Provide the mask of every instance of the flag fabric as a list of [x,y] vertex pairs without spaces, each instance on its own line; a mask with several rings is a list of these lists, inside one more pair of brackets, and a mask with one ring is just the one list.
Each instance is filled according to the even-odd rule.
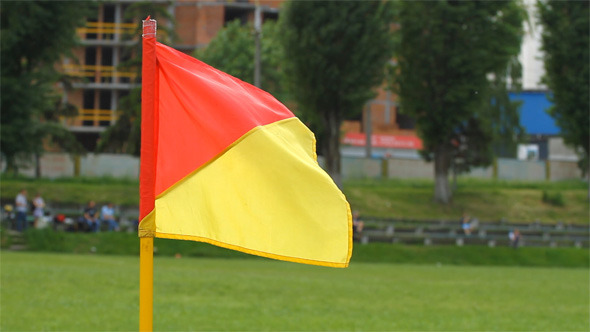
[[350,208],[344,196],[332,180],[318,165],[315,149],[316,142],[313,133],[289,110],[268,93],[171,48],[153,40],[155,44],[155,67],[153,91],[142,91],[142,97],[154,106],[143,110],[142,118],[142,153],[140,183],[140,236],[199,241],[260,256],[295,262],[335,267],[347,267],[352,253],[352,220]]

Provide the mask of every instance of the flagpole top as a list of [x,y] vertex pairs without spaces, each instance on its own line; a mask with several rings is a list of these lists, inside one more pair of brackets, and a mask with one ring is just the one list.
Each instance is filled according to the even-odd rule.
[[157,26],[157,22],[155,19],[151,19],[151,16],[149,16],[144,20],[142,20],[143,26],[143,32],[142,37],[145,38],[155,38],[156,36]]

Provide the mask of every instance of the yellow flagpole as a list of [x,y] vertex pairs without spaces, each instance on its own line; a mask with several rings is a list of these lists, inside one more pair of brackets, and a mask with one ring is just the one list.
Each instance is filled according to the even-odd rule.
[[140,293],[139,314],[140,318],[139,323],[139,331],[153,331],[153,237],[140,237]]
[[140,240],[140,276],[139,317],[139,330],[151,332],[153,328],[153,245],[155,229],[155,152],[154,134],[155,102],[156,49],[156,38],[157,22],[148,16],[143,22],[142,47],[142,108],[140,174],[140,223],[138,229]]

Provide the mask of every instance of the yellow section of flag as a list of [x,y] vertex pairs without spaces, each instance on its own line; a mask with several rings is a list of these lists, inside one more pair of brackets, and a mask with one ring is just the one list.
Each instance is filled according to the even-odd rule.
[[158,196],[155,203],[156,237],[199,241],[270,258],[303,263],[335,267],[347,267],[352,253],[352,220],[350,208],[344,196],[331,179],[317,164],[315,150],[315,139],[312,132],[296,118],[290,118],[252,129],[215,158],[181,180]]

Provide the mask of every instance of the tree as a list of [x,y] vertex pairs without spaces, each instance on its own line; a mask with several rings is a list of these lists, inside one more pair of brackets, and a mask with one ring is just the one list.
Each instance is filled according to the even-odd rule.
[[542,45],[546,74],[544,81],[552,92],[552,98],[553,105],[548,111],[561,129],[565,143],[575,148],[580,154],[579,166],[585,175],[588,171],[589,149],[590,139],[589,135],[590,85],[589,59],[590,39],[589,33],[590,21],[590,3],[586,1],[539,1],[538,5],[540,22],[543,28],[542,37]]
[[1,122],[0,148],[7,163],[7,170],[18,173],[18,159],[29,160],[32,155],[39,156],[43,151],[43,144],[46,140],[59,145],[69,151],[81,151],[81,146],[70,132],[59,123],[59,117],[77,115],[77,110],[72,105],[63,103],[58,82],[63,82],[62,87],[67,87],[67,77],[57,71],[55,63],[76,45],[75,29],[85,23],[84,15],[88,14],[89,3],[35,1],[25,2],[3,2],[1,10],[1,92],[0,96],[2,113]]
[[[254,62],[255,46],[254,27],[250,25],[242,25],[239,20],[235,20],[219,31],[213,40],[208,44],[206,48],[195,51],[193,55],[202,61],[218,69],[252,84],[254,79]],[[261,88],[272,94],[278,99],[284,101],[289,97],[281,82],[283,73],[281,67],[283,56],[282,48],[278,44],[278,27],[275,21],[266,21],[262,26],[261,57]]]
[[[140,156],[141,131],[141,64],[142,44],[140,38],[142,34],[142,24],[140,20],[134,33],[122,36],[124,40],[137,41],[134,45],[123,50],[123,58],[131,59],[119,65],[119,69],[138,72],[135,81],[137,86],[132,89],[126,97],[120,98],[118,108],[119,112],[117,122],[102,133],[96,149],[101,152],[109,152],[124,153]],[[176,36],[172,27],[175,21],[167,10],[167,3],[147,1],[140,1],[132,4],[125,9],[124,16],[126,20],[134,20],[139,17],[145,18],[149,15],[158,21],[157,32],[157,40],[169,44]]]
[[390,32],[391,17],[390,2],[314,2],[292,1],[286,3],[279,19],[281,27],[281,42],[284,48],[286,77],[292,94],[304,119],[320,131],[319,147],[326,160],[326,169],[336,183],[340,185],[340,129],[342,121],[348,117],[354,117],[360,113],[364,104],[375,95],[373,88],[383,83],[385,65],[392,55],[392,40]]
[[[492,124],[490,102],[507,105],[502,98],[490,99],[493,95],[493,81],[506,73],[510,62],[519,52],[523,31],[523,23],[526,13],[517,1],[453,1],[419,2],[402,1],[397,3],[397,21],[400,25],[398,39],[400,44],[396,48],[396,64],[393,69],[393,88],[399,95],[402,112],[411,116],[416,120],[417,131],[423,141],[423,158],[434,161],[435,174],[435,201],[448,204],[452,198],[448,180],[449,169],[458,155],[466,155],[466,164],[477,165],[489,162],[489,145],[494,136],[489,128]],[[514,128],[512,124],[504,128],[504,135],[511,136]],[[514,107],[502,107],[495,110],[509,112],[514,115]]]
[[517,144],[523,140],[525,131],[520,122],[519,109],[523,102],[516,100],[510,100],[509,93],[521,90],[522,67],[518,59],[515,55],[506,67],[501,69],[489,76],[489,86],[483,96],[484,103],[480,110],[455,130],[455,135],[450,139],[454,146],[451,157],[451,168],[453,175],[453,183],[452,192],[456,187],[456,178],[457,174],[469,172],[473,167],[489,166],[497,156],[506,156],[515,157]]

